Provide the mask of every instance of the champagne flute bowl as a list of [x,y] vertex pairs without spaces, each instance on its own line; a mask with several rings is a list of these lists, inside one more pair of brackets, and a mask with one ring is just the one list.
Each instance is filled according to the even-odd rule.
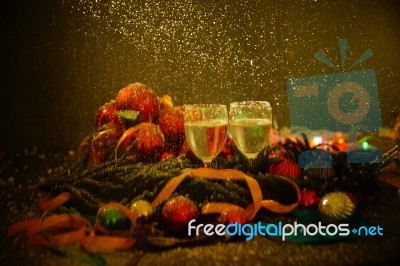
[[264,148],[265,146],[270,144],[270,138],[272,126],[272,109],[268,101],[243,101],[241,102],[234,102],[230,104],[229,117],[229,128],[231,136],[239,150],[248,158],[251,166],[258,155]]
[[228,119],[228,114],[226,105],[216,104],[193,104],[184,106],[184,121],[185,133],[188,144],[195,156],[202,160],[206,167],[210,167],[211,161],[219,154],[223,147],[227,137]]

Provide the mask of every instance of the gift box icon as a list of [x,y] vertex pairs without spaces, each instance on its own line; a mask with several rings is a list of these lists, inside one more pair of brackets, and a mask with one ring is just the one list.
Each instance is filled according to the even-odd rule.
[[[317,76],[313,76],[297,78],[287,80],[286,85],[291,122],[292,129],[300,128],[305,128],[309,130],[323,130],[346,133],[349,141],[356,141],[357,134],[363,132],[376,132],[382,128],[382,124],[377,83],[376,72],[372,69],[362,70],[336,73]],[[369,153],[349,153],[348,162],[372,162],[371,159],[376,160],[375,156],[371,156],[371,150]],[[339,46],[343,70],[345,65],[347,40],[339,39]],[[316,52],[316,59],[333,68],[337,68],[322,52]],[[350,67],[350,69],[372,56],[372,52],[368,49]],[[356,158],[352,158],[351,154],[355,154]]]

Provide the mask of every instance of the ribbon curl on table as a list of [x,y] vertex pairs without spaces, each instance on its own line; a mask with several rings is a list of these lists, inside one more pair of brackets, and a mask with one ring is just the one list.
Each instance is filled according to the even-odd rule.
[[[188,171],[170,180],[152,202],[152,206],[155,207],[162,202],[169,198],[183,180],[187,177],[196,177],[209,179],[228,180],[245,180],[250,191],[253,201],[244,209],[249,222],[253,219],[261,207],[273,212],[281,214],[288,213],[295,209],[297,206],[301,195],[300,190],[296,183],[289,179],[290,178],[283,177],[285,181],[292,185],[295,189],[297,194],[297,200],[294,204],[286,205],[282,204],[274,200],[263,200],[261,188],[255,179],[238,170],[232,169],[200,168]],[[222,213],[227,207],[235,205],[229,203],[212,202],[205,204],[202,208],[202,214],[213,213]]]
[[[97,213],[95,226],[92,226],[89,221],[80,215],[72,214],[55,214],[47,216],[48,212],[60,206],[72,198],[72,194],[68,192],[64,192],[53,198],[41,198],[39,204],[40,208],[45,212],[43,217],[30,219],[17,222],[8,228],[8,236],[25,231],[31,243],[40,245],[51,246],[63,246],[76,243],[80,243],[82,247],[86,250],[94,251],[99,250],[126,250],[131,248],[136,242],[136,238],[101,235],[96,235],[96,231],[105,234],[111,233],[99,223],[98,215],[107,208],[115,208],[123,212],[130,221],[133,226],[136,222],[137,214],[125,206],[116,202],[111,202],[101,206]],[[253,201],[244,209],[249,222],[253,219],[261,207],[276,213],[282,214],[290,212],[297,207],[300,196],[300,189],[291,179],[283,178],[294,187],[297,193],[297,202],[289,205],[284,205],[274,200],[263,200],[261,188],[255,179],[238,170],[230,169],[224,169],[198,168],[184,173],[170,180],[151,203],[153,207],[168,199],[183,180],[187,177],[197,177],[210,179],[227,180],[245,180],[249,188]],[[202,214],[213,213],[220,213],[228,208],[236,205],[225,202],[209,202],[202,207]],[[57,231],[62,229],[63,232]]]
[[[40,208],[46,213],[40,218],[36,218],[25,220],[15,223],[8,228],[8,236],[24,231],[28,237],[29,241],[33,244],[49,246],[63,246],[76,243],[80,243],[82,247],[86,250],[94,251],[99,250],[125,250],[131,248],[137,240],[131,238],[114,236],[96,235],[96,229],[103,233],[109,232],[99,224],[96,216],[96,225],[93,227],[87,219],[79,215],[73,214],[56,214],[46,217],[47,212],[63,204],[72,198],[72,194],[68,192],[64,192],[51,199],[45,198],[41,199],[39,203]],[[126,206],[113,202],[101,206],[97,215],[105,208],[112,207],[124,212],[133,225],[136,221],[137,214],[131,211]],[[53,232],[58,229],[68,230],[68,232]]]

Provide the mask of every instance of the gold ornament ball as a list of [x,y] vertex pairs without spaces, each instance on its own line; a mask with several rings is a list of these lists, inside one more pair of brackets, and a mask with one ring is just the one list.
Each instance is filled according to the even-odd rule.
[[130,206],[130,210],[136,213],[137,213],[138,217],[147,217],[153,214],[153,209],[151,205],[148,201],[144,200],[136,200],[138,201],[134,201]]
[[332,192],[327,194],[320,200],[318,208],[321,215],[322,221],[329,223],[339,223],[347,220],[351,218],[356,207],[354,203],[349,196],[349,195],[343,192]]

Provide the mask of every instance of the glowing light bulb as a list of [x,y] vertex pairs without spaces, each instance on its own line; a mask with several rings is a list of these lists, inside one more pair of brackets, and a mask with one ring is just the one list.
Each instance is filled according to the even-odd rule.
[[363,141],[361,144],[361,146],[363,150],[367,150],[369,146],[368,142],[367,141]]
[[322,137],[320,136],[314,136],[313,140],[313,144],[316,146],[322,144]]

